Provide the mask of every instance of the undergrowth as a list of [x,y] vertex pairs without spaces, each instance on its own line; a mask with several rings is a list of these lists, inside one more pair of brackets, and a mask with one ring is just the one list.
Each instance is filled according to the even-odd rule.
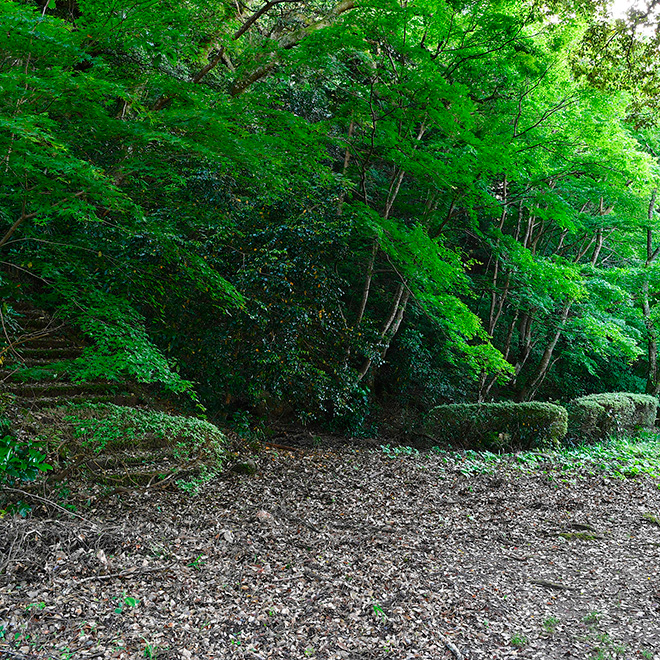
[[[458,451],[444,450],[434,446],[426,456],[437,456],[447,468],[456,470],[466,475],[475,474],[492,474],[505,466],[525,472],[555,472],[576,477],[585,477],[598,475],[621,479],[644,475],[660,479],[660,434],[643,433],[638,436],[619,439],[611,439],[600,444],[521,452],[496,454],[491,452],[470,450]],[[388,458],[409,457],[423,457],[418,451],[410,448],[382,445],[381,450]]]
[[[220,472],[226,452],[227,437],[214,425],[198,418],[171,415],[165,412],[107,404],[70,405],[65,410],[61,421],[67,426],[63,433],[68,438],[67,442],[97,454],[110,451],[124,453],[139,449],[156,452],[159,448],[169,448],[174,459],[188,471],[194,467],[194,473],[189,474],[187,479],[176,482],[179,487],[188,492],[194,492]],[[78,453],[74,446],[70,446],[73,454]]]
[[36,443],[21,441],[12,433],[11,420],[0,413],[0,486],[20,481],[33,481],[40,473],[52,469],[45,461],[46,456],[37,449]]

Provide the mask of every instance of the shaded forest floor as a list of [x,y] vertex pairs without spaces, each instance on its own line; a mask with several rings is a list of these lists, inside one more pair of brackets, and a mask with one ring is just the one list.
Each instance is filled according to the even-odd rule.
[[382,658],[660,658],[660,492],[657,479],[647,476],[618,479],[584,467],[571,470],[539,454],[531,463],[513,456],[489,462],[468,454],[400,455],[348,445],[287,451],[266,450],[257,457],[258,472],[251,476],[228,473],[194,498],[177,492],[106,493],[102,488],[68,485],[67,500],[85,520],[55,514],[51,506],[35,506],[27,518],[7,516],[0,521],[0,560],[7,566],[0,578],[0,658],[222,658],[271,659],[305,658],[362,660]]

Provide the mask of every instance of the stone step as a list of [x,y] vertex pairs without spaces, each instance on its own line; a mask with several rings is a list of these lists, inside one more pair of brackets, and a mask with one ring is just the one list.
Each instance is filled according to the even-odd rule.
[[3,366],[0,370],[0,385],[9,381],[14,374],[16,374],[20,367],[10,368]]
[[33,307],[25,303],[17,302],[10,302],[10,306],[22,319],[45,318],[43,317],[51,318],[50,314],[44,310]]
[[53,364],[57,361],[53,359],[43,358],[32,358],[24,357],[20,362],[13,360],[7,360],[4,365],[5,368],[9,368],[14,365],[18,366],[22,369],[30,367],[45,367]]
[[58,361],[64,359],[79,357],[82,353],[82,349],[74,345],[49,347],[45,346],[41,347],[32,347],[28,342],[18,349],[19,354],[26,359],[32,359],[43,358],[49,361]]
[[133,390],[124,383],[99,382],[79,383],[64,381],[32,381],[27,383],[13,382],[5,383],[3,387],[4,391],[19,397],[28,398],[51,396],[59,397],[68,396],[106,394],[111,395],[133,395]]
[[[13,351],[4,356],[4,362],[0,364],[0,393],[9,395],[19,407],[35,410],[72,404],[95,403],[110,403],[133,406],[145,403],[150,399],[148,390],[134,383],[110,381],[100,379],[85,383],[72,382],[67,372],[67,361],[80,357],[86,345],[61,319],[54,318],[46,311],[35,308],[24,302],[10,302],[16,313],[12,327],[20,328],[15,338],[20,342]],[[25,372],[33,368],[36,373]]]
[[132,394],[102,395],[82,395],[55,397],[38,397],[34,399],[27,397],[17,397],[15,403],[20,407],[26,408],[31,410],[49,408],[55,408],[71,404],[92,403],[112,403],[116,405],[129,406],[135,406],[145,402],[144,397],[138,394],[130,393]]
[[39,348],[50,348],[65,347],[63,348],[75,347],[84,348],[84,346],[81,342],[77,342],[65,336],[54,333],[54,334],[43,335],[32,338],[28,338],[25,342],[20,344],[20,347]]
[[145,465],[162,463],[176,458],[174,448],[159,446],[147,450],[139,449],[132,450],[130,454],[126,454],[120,451],[114,453],[110,453],[104,449],[102,453],[94,455],[85,461],[85,465],[91,469],[96,471],[113,470],[130,466],[136,467],[140,466],[144,469]]
[[14,363],[12,364],[6,364],[4,369],[0,369],[0,385],[8,385],[12,383],[19,383],[23,384],[30,383],[50,383],[64,381],[69,381],[68,375],[64,369],[47,368],[54,363],[48,363],[40,367],[40,372],[37,378],[34,374],[26,373],[27,367],[22,363]]
[[25,318],[17,317],[14,319],[22,329],[24,334],[29,334],[35,332],[42,332],[47,331],[54,332],[62,329],[63,324],[59,321],[53,319],[47,316]]

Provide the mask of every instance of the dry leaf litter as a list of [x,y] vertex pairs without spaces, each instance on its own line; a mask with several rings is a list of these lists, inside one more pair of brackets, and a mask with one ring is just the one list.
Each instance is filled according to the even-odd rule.
[[660,490],[651,478],[612,480],[600,476],[563,478],[559,472],[501,467],[493,474],[462,474],[459,464],[435,455],[391,458],[377,451],[345,446],[329,450],[266,451],[258,457],[259,472],[250,476],[227,473],[194,498],[177,492],[152,491],[106,495],[101,487],[80,487],[69,496],[85,520],[55,514],[45,505],[36,505],[28,518],[6,516],[0,524],[0,658],[153,658],[338,659],[541,658],[660,658],[660,528],[647,514],[660,511]]

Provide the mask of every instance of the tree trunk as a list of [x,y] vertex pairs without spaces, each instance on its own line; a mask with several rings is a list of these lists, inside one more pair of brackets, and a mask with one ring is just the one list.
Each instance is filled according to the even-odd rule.
[[660,390],[660,384],[658,381],[658,337],[656,329],[651,316],[651,310],[649,296],[649,288],[648,273],[644,273],[644,280],[642,288],[642,308],[645,326],[647,334],[647,349],[648,361],[646,391],[649,394],[657,395]]
[[[403,318],[406,307],[410,297],[410,290],[406,288],[402,283],[397,288],[397,293],[388,318],[381,331],[381,359],[384,358],[394,337],[397,333]],[[373,363],[373,358],[369,357],[364,362],[359,372],[358,381],[361,381],[365,377]]]
[[537,370],[537,373],[533,380],[528,385],[524,387],[521,393],[521,400],[525,401],[530,399],[535,395],[548,373],[552,365],[552,356],[557,343],[562,333],[572,305],[572,301],[565,304],[562,310],[559,324],[549,343],[547,344]]
[[653,189],[648,211],[648,221],[646,247],[646,259],[644,267],[644,280],[642,286],[642,312],[647,335],[647,350],[648,360],[646,392],[657,397],[660,392],[660,383],[658,377],[658,333],[652,318],[649,289],[649,269],[660,253],[660,244],[654,251],[653,244],[652,225],[657,191]]

